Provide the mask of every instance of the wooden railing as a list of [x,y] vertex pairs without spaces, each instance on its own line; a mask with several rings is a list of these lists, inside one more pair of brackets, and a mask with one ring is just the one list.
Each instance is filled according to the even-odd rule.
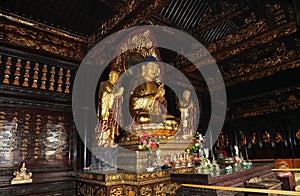
[[219,186],[201,185],[191,184],[181,184],[181,186],[196,188],[205,189],[221,190],[228,191],[243,192],[260,193],[274,194],[287,195],[297,195],[299,196],[300,194],[299,192],[293,191],[275,190],[264,189],[250,188],[231,187]]

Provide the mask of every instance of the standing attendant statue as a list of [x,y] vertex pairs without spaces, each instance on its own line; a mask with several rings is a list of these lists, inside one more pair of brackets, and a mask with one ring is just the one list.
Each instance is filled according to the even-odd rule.
[[193,137],[193,133],[195,130],[196,129],[195,124],[196,119],[195,118],[195,110],[193,101],[190,100],[191,94],[192,93],[188,90],[185,90],[183,93],[182,99],[180,100],[179,105],[179,109],[181,113],[181,117],[180,132],[181,136],[185,139]]
[[119,132],[119,128],[117,122],[118,119],[121,112],[120,110],[122,102],[122,97],[124,89],[123,87],[115,88],[115,84],[116,84],[119,78],[119,73],[116,71],[111,71],[109,75],[109,80],[102,82],[100,86],[98,97],[98,105],[97,116],[99,120],[95,130],[97,135],[96,136],[96,145],[100,147],[111,147],[115,146],[114,140],[116,136],[118,136]]

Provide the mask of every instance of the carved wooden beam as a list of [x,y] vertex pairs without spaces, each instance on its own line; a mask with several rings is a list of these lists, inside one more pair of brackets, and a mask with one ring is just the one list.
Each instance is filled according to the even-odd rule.
[[78,61],[82,60],[84,56],[85,52],[85,46],[87,39],[83,37],[71,34],[55,28],[28,20],[23,18],[2,13],[0,13],[0,21],[1,19],[0,28],[0,41],[3,42],[23,47],[28,48],[41,52],[45,52],[49,53],[53,58],[53,55]]
[[293,33],[297,31],[296,22],[294,21],[289,23],[281,25],[274,29],[252,37],[242,39],[239,43],[236,43],[230,47],[227,48],[219,51],[213,54],[213,57],[218,61],[219,61],[223,60],[240,53],[243,51],[259,44],[261,45],[267,43],[276,39],[279,37],[288,35]]
[[295,86],[291,87],[263,93],[258,95],[247,97],[241,99],[230,101],[229,103],[231,110],[235,115],[235,118],[244,118],[263,115],[279,112],[282,112],[286,110],[294,110],[300,108],[300,101],[297,97],[300,86]]
[[[267,28],[262,21],[258,21],[257,24],[258,28],[253,27],[245,30],[244,34],[239,35],[235,34],[224,37],[221,41],[219,40],[210,44],[207,48],[217,62],[227,59],[240,53],[252,47],[259,45],[265,44],[283,36],[289,35],[297,31],[296,21],[294,21],[278,26],[278,27],[268,31]],[[203,53],[202,49],[198,50],[200,51],[196,51],[189,55],[191,59],[201,63],[199,64],[203,64],[214,63],[210,61],[206,62],[209,58],[207,57],[207,53]],[[192,65],[185,69],[186,72],[192,72],[197,68]],[[251,29],[255,29],[257,33],[251,31]],[[202,56],[196,55],[198,54],[205,54]],[[261,28],[261,31],[256,29]],[[225,40],[228,39],[228,42]]]
[[161,8],[167,4],[169,0],[154,0],[142,1],[128,0],[128,1],[124,7],[120,8],[120,9],[119,13],[112,18],[108,20],[108,21],[101,25],[101,27],[97,32],[96,34],[91,36],[89,39],[89,48],[90,48],[102,39],[107,35],[114,33],[114,32],[140,24],[149,18],[153,15],[155,15]]
[[243,13],[248,10],[249,10],[249,7],[244,7],[239,10],[233,10],[226,15],[220,17],[219,20],[214,21],[209,24],[203,23],[201,23],[197,26],[193,28],[190,32],[193,36],[197,37],[202,34],[209,30],[214,28],[237,16]]
[[292,69],[300,67],[300,59],[298,59],[286,63],[280,64],[282,65],[274,66],[269,68],[254,72],[250,74],[246,74],[246,73],[238,77],[236,77],[232,79],[225,82],[226,86],[232,86],[241,83],[241,82],[250,81],[268,76],[273,75],[278,72],[290,69]]

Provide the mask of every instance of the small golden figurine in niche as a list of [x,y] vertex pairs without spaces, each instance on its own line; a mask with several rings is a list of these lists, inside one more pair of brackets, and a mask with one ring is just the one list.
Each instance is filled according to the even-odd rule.
[[11,73],[10,69],[11,67],[10,66],[6,66],[6,68],[4,72],[4,74],[10,75]]
[[28,82],[28,78],[24,78],[24,82],[23,82],[22,86],[27,87],[29,86]]
[[51,74],[55,74],[55,67],[52,67],[50,72]]
[[9,84],[10,83],[9,80],[9,75],[5,75],[4,78],[3,83],[5,84]]
[[263,136],[263,140],[266,144],[267,143],[271,142],[270,137],[270,135],[266,130]]
[[11,63],[12,58],[10,57],[8,57],[5,65],[12,66],[12,61]]
[[16,76],[14,81],[13,84],[14,85],[19,85],[19,78],[20,77]]
[[47,73],[48,72],[47,67],[47,65],[43,65],[43,67],[42,72]]
[[296,133],[296,137],[299,141],[300,139],[300,129],[298,129],[298,131]]
[[64,92],[66,93],[70,93],[69,88],[69,86],[67,85]]
[[27,68],[24,73],[24,77],[27,78],[29,78],[30,77],[29,72],[29,70]]
[[33,81],[32,88],[37,88],[37,80],[35,78]]
[[242,135],[240,143],[241,146],[244,147],[247,145],[247,139],[244,133],[242,133]]
[[21,59],[17,59],[16,65],[15,66],[19,68],[21,67]]
[[32,68],[30,66],[30,61],[26,61],[25,68],[26,69],[30,70],[28,69]]
[[225,141],[225,137],[222,130],[221,130],[220,134],[217,140],[217,147],[224,148],[226,147],[225,144],[226,146]]
[[275,141],[278,142],[284,142],[284,140],[280,133],[278,131],[276,134]]
[[34,71],[39,71],[39,65],[40,64],[36,63],[35,62]]
[[14,74],[16,76],[20,76],[21,74],[20,73],[20,69],[21,68],[17,67]]
[[254,145],[258,142],[257,138],[256,137],[256,132],[253,132],[251,140],[251,144]]
[[32,173],[30,172],[27,173],[26,170],[27,170],[25,166],[25,163],[23,163],[21,169],[20,167],[20,171],[15,171],[13,175],[16,176],[12,179],[11,184],[31,183],[32,181]]

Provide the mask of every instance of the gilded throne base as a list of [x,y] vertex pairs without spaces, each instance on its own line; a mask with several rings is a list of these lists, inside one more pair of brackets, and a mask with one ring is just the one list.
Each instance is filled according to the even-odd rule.
[[[142,172],[146,171],[146,169],[148,162],[148,156],[149,152],[144,150],[139,150],[138,147],[139,144],[137,136],[127,136],[126,140],[122,140],[119,144],[120,147],[118,155],[118,169],[129,171]],[[180,139],[173,136],[169,137],[163,136],[160,141],[159,147],[160,151],[160,156],[163,161],[165,156],[167,157],[169,161],[172,154],[177,154],[184,153],[185,150],[189,145],[191,141],[190,139]],[[151,156],[153,162],[157,160],[157,158],[154,151]]]

